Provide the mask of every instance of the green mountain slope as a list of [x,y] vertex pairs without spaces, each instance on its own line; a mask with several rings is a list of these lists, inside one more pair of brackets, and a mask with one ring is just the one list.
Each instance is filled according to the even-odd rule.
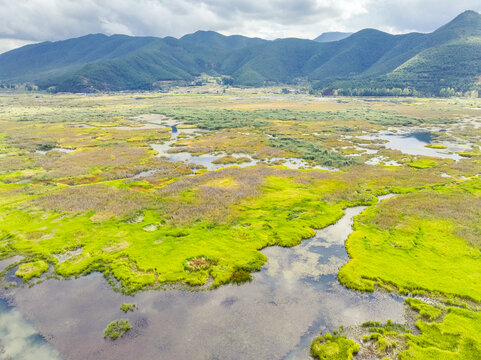
[[236,85],[260,86],[273,83],[291,83],[299,80],[310,81],[318,88],[328,87],[349,89],[358,88],[413,88],[428,94],[438,94],[442,88],[452,88],[458,91],[478,89],[481,72],[481,15],[472,11],[466,11],[447,24],[429,34],[414,33],[402,35],[393,35],[372,29],[365,29],[339,41],[323,42],[291,38],[271,41],[240,36],[226,36],[210,31],[201,31],[179,38],[132,37],[121,35],[108,36],[97,34],[69,40],[29,45],[0,55],[0,84],[34,83],[42,88],[54,86],[58,91],[85,91],[139,89],[150,89],[157,81],[191,81],[202,73],[231,76]]
[[25,46],[21,48],[0,55],[0,79],[12,80],[35,80],[46,78],[73,71],[88,63],[116,58],[138,50],[153,43],[160,41],[160,39],[153,37],[132,37],[121,35],[108,36],[101,34],[94,34],[78,38],[55,42],[47,42]]

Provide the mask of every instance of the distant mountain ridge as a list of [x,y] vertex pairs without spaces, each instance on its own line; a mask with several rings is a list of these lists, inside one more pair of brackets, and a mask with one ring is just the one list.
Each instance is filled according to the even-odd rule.
[[481,74],[481,15],[473,11],[466,11],[447,24],[428,34],[415,33],[393,35],[372,29],[364,29],[341,40],[325,42],[292,38],[271,41],[235,35],[228,37],[212,31],[199,31],[178,39],[171,37],[161,38],[95,34],[73,39],[28,45],[0,55],[0,84],[32,83],[43,89],[52,87],[58,91],[82,92],[153,88],[157,82],[170,81],[190,82],[202,73],[228,77],[233,84],[245,86],[261,86],[271,84],[285,84],[308,81],[316,88],[352,89],[403,88],[414,89],[426,94],[437,94],[447,89],[459,91],[480,90]]
[[322,43],[342,40],[348,37],[354,33],[346,32],[325,32],[320,35],[313,40]]

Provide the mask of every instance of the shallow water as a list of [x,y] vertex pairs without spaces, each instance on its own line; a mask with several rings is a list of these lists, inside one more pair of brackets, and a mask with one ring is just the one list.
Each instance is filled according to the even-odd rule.
[[60,359],[58,352],[34,329],[30,323],[25,320],[21,313],[12,307],[8,306],[4,300],[0,299],[0,359],[44,360],[53,360]]
[[[188,136],[183,139],[191,138],[198,130],[196,129],[179,129],[176,127],[172,127],[171,139],[161,144],[151,144],[152,149],[158,152],[157,157],[165,157],[168,161],[175,162],[179,161],[198,165],[212,171],[231,166],[242,167],[247,167],[254,166],[261,163],[268,164],[272,164],[279,163],[291,169],[316,169],[330,171],[340,171],[337,168],[325,167],[318,165],[311,165],[303,159],[297,158],[271,158],[264,160],[255,159],[248,154],[242,153],[238,153],[230,154],[234,157],[239,158],[244,157],[250,160],[242,163],[222,164],[214,163],[214,161],[228,154],[223,151],[215,154],[211,153],[197,155],[193,155],[188,152],[169,152],[176,148],[172,146],[176,141],[181,133]],[[135,176],[137,178],[148,176],[150,174],[148,171],[140,173]]]
[[458,161],[461,157],[457,152],[464,151],[469,148],[469,146],[453,143],[442,142],[442,144],[446,146],[446,149],[435,149],[424,147],[428,144],[431,144],[432,139],[432,135],[430,132],[420,131],[415,132],[399,132],[397,133],[383,132],[376,134],[359,136],[360,139],[371,140],[379,140],[386,141],[382,145],[389,149],[398,150],[406,154],[428,156],[442,158],[448,158]]
[[264,163],[270,164],[280,162],[282,165],[291,169],[315,169],[336,172],[340,170],[336,168],[317,165],[312,165],[303,159],[299,158],[283,158],[275,157],[269,159]]
[[365,164],[370,165],[378,165],[382,164],[386,166],[399,166],[403,165],[394,160],[388,160],[388,158],[383,156],[375,156],[377,157],[373,157],[366,161]]
[[56,147],[46,151],[44,150],[36,150],[35,152],[39,154],[45,155],[48,152],[52,151],[56,151],[66,153],[70,153],[76,150],[74,149],[68,149]]
[[23,259],[23,258],[24,257],[16,255],[18,256],[11,257],[0,261],[0,272],[2,271],[10,265],[20,261]]
[[158,152],[157,156],[162,157],[166,157],[168,161],[175,162],[181,161],[182,162],[191,163],[202,166],[211,171],[230,166],[237,166],[241,167],[254,166],[258,162],[246,154],[233,154],[234,157],[249,157],[250,161],[239,164],[217,164],[212,162],[226,155],[226,153],[212,154],[211,153],[198,155],[193,155],[187,152],[181,152],[173,153],[167,152],[171,149],[170,145],[172,142],[170,141],[163,144],[151,144],[152,149]]
[[[117,359],[121,358],[152,359],[307,359],[311,340],[321,331],[331,330],[343,325],[354,325],[370,320],[403,322],[404,307],[402,298],[384,293],[361,294],[344,288],[337,280],[337,271],[348,259],[343,243],[351,231],[352,219],[365,207],[346,208],[346,214],[338,223],[316,232],[316,236],[293,248],[269,247],[262,251],[269,259],[261,271],[255,274],[252,282],[240,286],[228,285],[212,291],[192,292],[177,290],[147,291],[131,297],[115,293],[100,274],[64,281],[48,280],[31,288],[20,288],[14,290],[7,296],[14,301],[17,309],[38,328],[65,359]],[[132,328],[127,336],[115,342],[103,339],[103,331],[107,324],[119,318],[129,318]],[[138,311],[126,314],[119,310],[122,302],[138,304]]]
[[[278,163],[291,169],[314,169],[330,171],[339,171],[339,169],[321,166],[319,165],[311,165],[304,160],[299,158],[269,158],[264,161],[262,160],[253,159],[250,155],[242,153],[230,154],[237,158],[245,157],[250,160],[242,163],[221,164],[213,162],[214,161],[228,154],[224,152],[216,153],[217,154],[210,153],[198,155],[193,155],[188,152],[170,152],[172,141],[161,144],[151,144],[152,149],[158,152],[157,156],[167,158],[168,161],[175,162],[179,161],[199,165],[206,168],[208,170],[212,171],[231,166],[242,167],[248,167],[263,163],[269,165]],[[138,174],[137,177],[147,176]]]

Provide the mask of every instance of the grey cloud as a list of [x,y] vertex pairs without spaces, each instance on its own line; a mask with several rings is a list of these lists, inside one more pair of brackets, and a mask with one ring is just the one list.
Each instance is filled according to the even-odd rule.
[[[366,27],[372,27],[393,32],[417,31],[428,32],[448,21],[463,10],[470,9],[481,11],[481,2],[477,0],[441,1],[437,0],[238,0],[234,1],[218,0],[119,0],[113,1],[97,0],[0,0],[0,51],[9,46],[14,46],[19,39],[30,42],[62,39],[81,36],[90,33],[119,33],[143,36],[180,36],[200,29],[217,31],[227,34],[240,34],[267,38],[290,37],[312,38],[325,31],[356,31]],[[1,39],[12,39],[7,42]]]
[[425,32],[430,32],[443,25],[465,10],[470,10],[481,11],[481,2],[478,0],[466,0],[450,1],[428,0],[371,0],[367,7],[368,13],[353,20],[356,28],[369,27],[373,27],[397,33],[403,33],[412,31]]

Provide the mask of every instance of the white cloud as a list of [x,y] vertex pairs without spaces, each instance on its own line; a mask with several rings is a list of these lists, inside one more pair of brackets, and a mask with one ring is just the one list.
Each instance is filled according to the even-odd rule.
[[13,49],[33,43],[32,41],[16,39],[10,39],[0,38],[0,53],[6,52]]
[[429,32],[450,20],[459,13],[467,9],[481,11],[481,2],[477,0],[406,0],[203,0],[118,0],[114,1],[101,0],[0,0],[0,39],[13,39],[0,41],[0,51],[14,46],[13,38],[31,42],[50,40],[57,40],[85,35],[91,33],[117,33],[148,36],[180,36],[200,29],[218,31],[225,34],[239,34],[267,38],[292,37],[313,38],[325,31],[355,31],[369,27],[397,33],[411,31]]
[[121,23],[117,22],[111,21],[108,19],[100,19],[101,21],[101,27],[103,31],[102,32],[108,35],[115,34],[134,35],[130,29],[125,25]]
[[24,319],[20,312],[11,308],[7,308],[3,302],[0,305],[0,350],[4,351],[5,359],[10,358],[30,360],[59,360],[60,358],[57,351],[52,348],[47,342],[46,343],[34,329],[31,324]]

